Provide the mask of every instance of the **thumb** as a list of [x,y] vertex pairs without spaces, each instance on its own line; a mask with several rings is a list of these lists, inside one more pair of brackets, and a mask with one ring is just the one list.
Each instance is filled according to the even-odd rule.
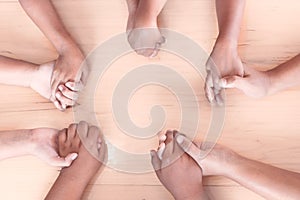
[[238,88],[238,87],[243,80],[243,78],[239,76],[229,76],[225,77],[219,80],[219,86],[223,88]]
[[194,143],[184,136],[179,134],[179,135],[176,136],[176,140],[179,146],[188,154],[199,164],[200,154],[201,151]]
[[156,151],[152,150],[150,151],[151,157],[151,162],[153,167],[157,174],[158,170],[162,169],[161,168],[161,160],[160,160],[158,155]]
[[65,167],[69,167],[72,163],[78,156],[78,154],[76,153],[71,153],[69,154],[65,157],[55,157],[50,160],[50,164],[54,166]]

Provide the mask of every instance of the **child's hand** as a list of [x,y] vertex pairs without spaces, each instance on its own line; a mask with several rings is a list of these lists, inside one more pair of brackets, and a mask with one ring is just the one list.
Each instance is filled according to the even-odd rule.
[[71,153],[78,153],[78,158],[74,161],[72,165],[72,169],[76,169],[80,170],[75,173],[80,176],[87,177],[87,179],[91,178],[98,170],[100,168],[106,157],[106,146],[99,129],[94,126],[90,126],[85,122],[81,122],[78,124],[71,124],[67,129],[63,129],[59,134],[58,138],[59,148],[58,146],[60,156],[67,155]]
[[58,151],[58,146],[57,141],[59,133],[59,131],[55,129],[47,128],[36,128],[38,129],[33,129],[31,132],[31,148],[30,153],[45,161],[51,165],[55,166],[64,167],[70,166],[74,159],[76,159],[77,156],[78,155],[72,152],[64,154],[64,156],[59,156]]
[[[31,88],[37,92],[42,96],[48,99],[50,99],[51,95],[51,87],[50,83],[52,72],[53,72],[54,62],[51,62],[40,65],[38,68],[35,72],[32,79],[30,84]],[[60,85],[58,89],[60,89],[57,93],[57,97],[60,97],[53,100],[51,98],[51,100],[58,109],[62,111],[66,109],[68,106],[72,106],[75,105],[78,95],[77,91],[83,86],[79,84],[76,84],[76,87],[73,82],[69,82],[64,85]]]
[[[179,200],[188,199],[198,199],[205,196],[203,191],[202,182],[202,173],[201,169],[193,159],[182,150],[175,140],[175,136],[178,134],[177,131],[167,131],[166,134],[165,141],[161,141],[160,147],[165,146],[162,155],[162,160],[159,155],[160,149],[156,152],[157,151],[151,151],[152,159],[152,164],[156,172],[157,176],[164,186],[171,192],[175,199]],[[163,142],[166,145],[161,145]]]

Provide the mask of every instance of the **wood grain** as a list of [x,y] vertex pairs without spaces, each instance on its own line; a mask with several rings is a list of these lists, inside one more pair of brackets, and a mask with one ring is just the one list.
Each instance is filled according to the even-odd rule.
[[[226,116],[222,135],[220,142],[225,145],[248,157],[278,166],[283,168],[300,172],[300,150],[299,146],[300,114],[300,92],[298,87],[258,100],[249,99],[236,90],[226,90]],[[300,23],[298,19],[300,4],[297,0],[282,1],[278,0],[252,0],[247,3],[239,47],[241,56],[247,64],[263,70],[271,68],[287,60],[300,52]],[[133,53],[125,56],[114,63],[100,82],[96,94],[96,108],[97,118],[103,125],[102,129],[107,138],[121,148],[131,152],[148,152],[150,148],[155,148],[157,142],[156,137],[145,141],[129,138],[119,130],[113,120],[111,110],[111,97],[114,86],[121,76],[134,66],[156,62],[167,64],[183,75],[189,81],[199,100],[202,114],[200,118],[199,133],[205,132],[209,125],[210,108],[204,98],[203,85],[203,80],[195,74],[189,65],[172,55],[162,52],[154,61],[138,56]],[[125,31],[127,17],[127,9],[125,0],[106,1],[92,0],[54,0],[55,5],[68,30],[87,54],[103,42],[115,35]],[[37,63],[42,63],[56,58],[57,54],[51,44],[26,15],[16,0],[0,0],[0,54]],[[59,129],[65,127],[74,120],[72,110],[62,113],[56,110],[53,105],[29,89],[10,86],[0,85],[1,96],[0,107],[0,130],[41,127],[51,127]],[[0,161],[0,183],[1,199],[20,199],[37,200],[43,198],[54,181],[58,173],[57,168],[51,167],[36,158],[29,156]],[[217,24],[213,1],[205,0],[173,0],[168,2],[160,18],[160,25],[188,36],[199,44],[205,51],[210,52],[217,35]],[[118,172],[106,167],[102,174],[95,178],[94,184],[89,186],[85,195],[85,199],[102,199],[106,200],[115,199],[138,199],[173,199],[170,195],[161,185],[154,173],[142,174],[131,174]],[[166,127],[177,128],[180,115],[179,106],[171,93],[163,88],[148,86],[137,92],[131,101],[129,111],[134,122],[143,127],[149,123],[149,115],[151,107],[157,103],[165,107],[167,116]],[[253,200],[262,198],[232,182],[221,177],[205,178],[206,189],[217,199],[242,199]]]

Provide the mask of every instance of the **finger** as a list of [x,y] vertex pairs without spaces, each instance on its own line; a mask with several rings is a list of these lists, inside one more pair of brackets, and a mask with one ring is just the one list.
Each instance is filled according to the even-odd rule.
[[158,42],[160,45],[165,44],[167,41],[165,37],[163,36],[161,36],[160,40]]
[[97,142],[100,135],[100,130],[99,128],[95,126],[91,126],[88,131],[88,137],[92,140],[90,141],[94,141]]
[[165,134],[164,134],[160,136],[159,139],[159,145],[162,143],[164,143],[166,139],[167,138]]
[[70,154],[63,158],[64,157],[58,157],[60,156],[52,158],[51,159],[50,161],[49,159],[49,163],[54,166],[65,167],[69,167],[72,163],[78,156],[78,154],[76,153],[72,153]]
[[214,101],[214,95],[213,88],[209,87],[206,83],[205,86],[205,95],[208,101],[211,103]]
[[155,49],[149,48],[143,48],[136,50],[137,54],[140,55],[141,55],[145,57],[149,57],[153,54],[154,50]]
[[158,54],[160,50],[161,44],[162,43],[156,43],[152,53],[149,57],[152,58],[156,57]]
[[65,85],[66,87],[75,92],[77,92],[81,91],[84,87],[83,83],[81,81],[79,82],[67,82]]
[[171,130],[167,130],[165,136],[166,134],[166,138],[165,143],[166,145],[170,143],[172,140],[173,142],[173,131]]
[[77,100],[79,95],[77,95],[79,94],[71,90],[64,85],[60,85],[59,84],[58,89],[63,95],[64,96],[74,101],[76,101]]
[[[184,152],[180,146],[179,146],[177,142],[174,141],[174,144],[173,153],[176,158],[180,157]],[[175,130],[173,131],[175,139],[177,136],[177,135],[181,135],[180,134],[177,130]]]
[[88,133],[88,128],[89,130],[88,125],[88,123],[84,121],[83,121],[79,122],[79,123],[77,127],[77,132],[79,135],[81,139],[85,139],[87,137]]
[[166,145],[164,144],[166,143],[161,143],[159,146],[158,151],[157,149],[157,154],[160,159],[161,160],[162,160],[162,156],[165,150]]
[[68,141],[72,141],[76,136],[76,134],[77,124],[70,124],[67,131],[67,139]]
[[187,153],[199,164],[199,158],[201,150],[187,138],[180,134],[176,136],[176,140],[180,147]]
[[239,84],[242,82],[243,78],[238,76],[230,76],[222,78],[219,82],[220,87],[225,88],[240,88],[238,87],[242,84]]
[[56,94],[58,88],[57,88],[60,83],[60,81],[61,79],[57,77],[55,77],[55,78],[51,84],[51,98],[54,99],[55,98],[55,94]]
[[65,111],[66,107],[66,106],[61,104],[58,100],[56,100],[53,102],[56,108],[61,111]]
[[155,47],[155,49],[149,57],[152,58],[156,57],[158,55],[159,51],[159,49],[156,49]]
[[60,131],[59,130],[58,137],[58,144],[61,145],[66,142],[67,136],[67,129],[65,128],[63,129]]
[[218,93],[215,97],[215,98],[217,105],[222,106],[224,105],[224,100],[221,93]]
[[160,173],[161,165],[161,161],[159,157],[157,152],[153,150],[150,151],[151,157],[151,162],[154,169],[157,174]]
[[81,79],[79,83],[83,84],[82,85],[81,91],[84,87],[84,85],[86,85],[88,79],[89,73],[89,68],[87,64],[85,63],[83,66],[82,74]]
[[170,132],[169,132],[165,135],[167,135],[166,143],[165,141],[166,146],[164,151],[162,155],[162,159],[166,161],[166,163],[170,162],[167,160],[170,160],[171,155],[172,156],[174,148],[173,131],[172,131]]
[[208,87],[213,87],[214,86],[213,81],[213,77],[211,71],[207,71],[206,81],[205,82]]
[[75,101],[73,101],[73,100],[66,97],[61,93],[63,92],[57,91],[55,97],[56,95],[57,100],[59,100],[63,108],[66,108],[68,106],[73,106],[75,105]]

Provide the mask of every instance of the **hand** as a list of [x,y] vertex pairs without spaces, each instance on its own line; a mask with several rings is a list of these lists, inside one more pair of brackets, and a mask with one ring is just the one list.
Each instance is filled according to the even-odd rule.
[[75,153],[69,153],[64,155],[66,156],[60,157],[58,154],[58,146],[57,142],[58,134],[58,130],[54,129],[46,128],[39,128],[37,129],[33,129],[32,132],[32,143],[31,154],[36,156],[50,164],[50,165],[62,167],[70,166],[73,161],[77,158],[77,154]]
[[220,80],[220,87],[227,88],[236,88],[240,90],[246,94],[247,96],[255,98],[260,98],[265,96],[269,94],[271,92],[269,91],[270,85],[270,80],[267,72],[264,72],[258,71],[252,68],[249,68],[245,66],[245,75],[244,77],[236,76],[231,76],[225,77]]
[[78,124],[71,124],[68,129],[64,129],[60,131],[58,139],[59,147],[59,152],[60,156],[64,156],[69,154],[73,152],[78,152],[78,158],[73,163],[72,167],[80,170],[75,173],[84,177],[90,177],[86,179],[90,179],[99,169],[101,165],[105,160],[106,156],[106,146],[99,129],[94,126],[90,126],[85,122],[81,122]]
[[142,55],[146,57],[154,57],[157,55],[161,45],[165,43],[165,39],[161,34],[158,28],[156,27],[154,28],[136,28],[132,30],[128,33],[128,41],[131,47],[135,50],[137,54]]
[[167,0],[151,1],[127,0],[129,15],[127,25],[127,29],[128,41],[131,47],[135,50],[137,54],[142,55],[146,57],[155,57],[158,53],[160,46],[165,43],[165,39],[162,35],[158,27],[157,22],[157,18],[159,14],[164,6]]
[[237,52],[237,48],[233,44],[229,43],[219,43],[217,42],[207,62],[206,67],[207,75],[205,85],[205,90],[208,101],[214,104],[223,105],[223,99],[221,93],[221,89],[223,89],[219,86],[220,78],[228,76],[238,76],[243,77],[244,73],[244,68],[240,58],[239,57]]
[[[50,62],[40,65],[38,68],[35,72],[32,79],[30,84],[31,88],[41,95],[47,99],[50,99],[51,95],[51,84],[50,86],[51,75],[53,71],[54,62]],[[72,82],[69,82],[64,85],[60,85],[59,87],[59,91],[57,93],[58,101],[56,98],[51,100],[58,109],[62,111],[66,109],[67,106],[71,106],[74,105],[78,97],[77,93],[83,86],[79,84],[76,84]]]
[[[58,92],[58,86],[61,85],[66,85],[67,82],[73,82],[80,85],[84,85],[86,83],[86,79],[88,75],[88,69],[84,62],[84,57],[81,51],[77,48],[68,48],[62,52],[59,56],[55,63],[53,71],[51,78],[51,95],[50,99],[54,102],[57,99],[59,99],[57,92]],[[61,101],[59,100],[60,103],[64,109],[68,106],[70,105],[68,99],[67,101],[68,98]],[[77,92],[79,91],[75,91],[73,92]],[[67,88],[70,89],[72,88]]]
[[157,151],[152,150],[151,153],[152,160],[152,164],[155,170],[157,176],[162,183],[172,194],[176,200],[198,199],[203,196],[202,178],[202,174],[201,169],[193,159],[185,153],[180,148],[175,140],[175,135],[178,135],[177,131],[167,131],[166,134],[165,141],[161,140],[160,147],[164,145],[161,144],[165,143],[165,146],[161,160]]
[[226,176],[227,174],[234,173],[234,169],[231,167],[236,165],[233,164],[240,160],[240,156],[231,150],[222,146],[217,144],[213,146],[213,144],[205,144],[200,142],[192,143],[189,139],[182,135],[177,135],[176,140],[180,147],[196,161],[201,168],[204,176],[219,175]]

